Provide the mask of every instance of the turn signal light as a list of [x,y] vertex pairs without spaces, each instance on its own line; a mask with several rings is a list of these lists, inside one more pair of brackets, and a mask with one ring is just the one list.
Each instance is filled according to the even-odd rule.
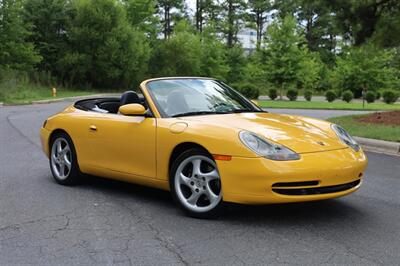
[[220,155],[214,154],[213,157],[215,160],[230,161],[232,157],[228,155]]

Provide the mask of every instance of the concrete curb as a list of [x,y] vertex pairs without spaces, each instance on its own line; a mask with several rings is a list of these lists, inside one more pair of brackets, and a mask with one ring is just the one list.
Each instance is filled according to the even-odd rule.
[[364,150],[379,153],[383,153],[383,154],[400,156],[400,143],[398,142],[394,142],[379,140],[366,138],[358,137],[354,137],[357,142],[361,145]]
[[0,102],[0,107],[4,105],[4,103],[2,102]]

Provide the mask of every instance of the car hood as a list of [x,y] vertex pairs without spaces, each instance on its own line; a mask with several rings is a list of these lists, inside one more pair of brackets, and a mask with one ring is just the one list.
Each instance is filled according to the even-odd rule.
[[199,116],[183,117],[181,119],[191,123],[204,123],[236,130],[239,131],[244,130],[253,132],[267,139],[285,146],[298,153],[306,153],[317,152],[340,149],[347,148],[337,137],[330,127],[330,123],[324,121],[306,117],[268,113],[240,113],[236,114],[212,115]]

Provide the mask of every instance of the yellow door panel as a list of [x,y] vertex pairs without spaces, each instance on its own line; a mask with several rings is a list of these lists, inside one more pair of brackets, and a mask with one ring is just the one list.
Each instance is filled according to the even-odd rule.
[[156,119],[152,118],[146,118],[143,116],[126,116],[115,114],[93,114],[90,125],[87,129],[89,131],[88,140],[90,144],[91,155],[90,162],[91,166],[145,177],[156,178]]

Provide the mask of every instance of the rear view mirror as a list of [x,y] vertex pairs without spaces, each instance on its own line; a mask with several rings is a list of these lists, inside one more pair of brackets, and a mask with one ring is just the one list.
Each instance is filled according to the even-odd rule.
[[136,116],[145,115],[146,111],[145,107],[143,105],[139,104],[127,104],[119,107],[119,113],[120,113],[127,116]]

